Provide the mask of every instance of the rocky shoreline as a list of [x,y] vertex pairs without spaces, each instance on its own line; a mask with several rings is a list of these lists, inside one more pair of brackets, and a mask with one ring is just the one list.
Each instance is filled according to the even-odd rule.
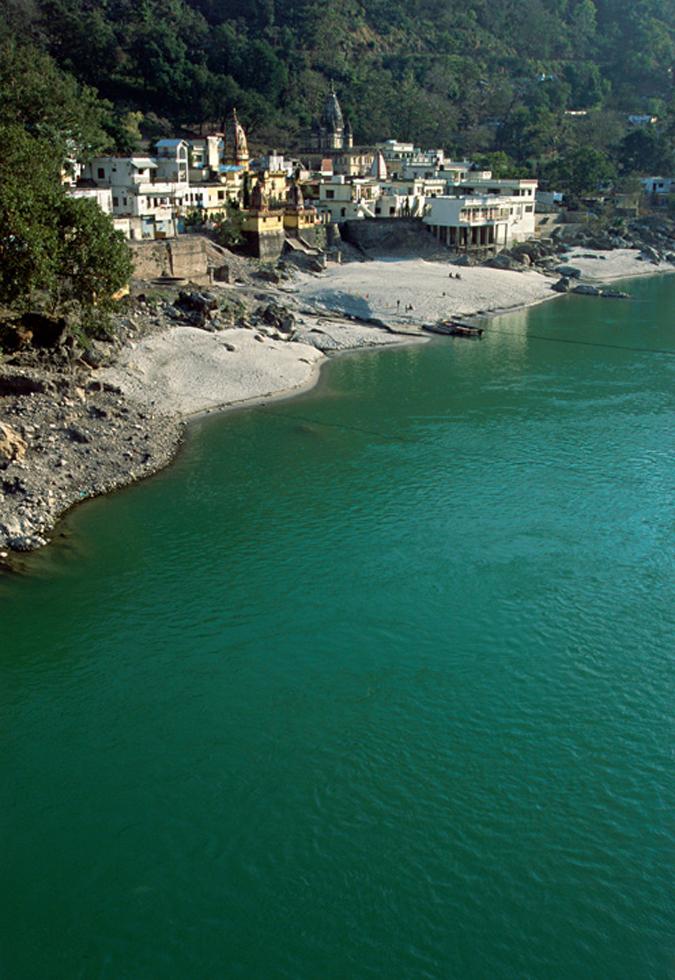
[[85,368],[60,365],[3,366],[0,376],[3,421],[0,425],[0,485],[2,492],[0,535],[0,560],[7,560],[11,552],[27,552],[45,545],[58,519],[75,503],[110,491],[154,473],[171,461],[181,440],[182,426],[176,417],[150,413],[124,396],[119,388],[95,379]]
[[[180,444],[186,418],[192,414],[279,397],[307,387],[317,377],[319,364],[333,353],[419,340],[421,309],[406,317],[380,308],[368,288],[353,295],[355,314],[344,293],[324,303],[324,293],[339,274],[339,265],[334,272],[293,271],[283,261],[278,269],[232,256],[237,278],[229,285],[198,287],[136,282],[125,309],[115,316],[111,336],[79,345],[68,336],[42,350],[23,340],[0,360],[0,566],[15,567],[15,556],[45,546],[57,522],[73,505],[153,474],[171,462]],[[552,257],[560,265],[562,249],[530,242],[531,264],[548,271],[547,278],[527,268],[526,249],[511,250],[507,262],[518,262],[522,276],[500,264],[502,272],[467,268],[453,294],[445,283],[436,304],[460,303],[463,289],[476,301],[476,287],[498,280],[496,310],[500,295],[522,297],[521,307],[555,295]],[[435,264],[424,263],[426,276]],[[658,258],[671,257],[662,248]],[[375,279],[381,272],[373,262]]]
[[[319,363],[329,353],[396,342],[398,338],[372,326],[355,330],[345,321],[334,322],[345,328],[340,339],[333,338],[329,323],[299,312],[297,301],[291,311],[282,285],[292,274],[269,269],[265,264],[232,257],[238,272],[236,287],[191,288],[137,281],[123,312],[113,318],[111,335],[78,345],[65,330],[56,342],[36,348],[21,333],[0,361],[0,567],[16,568],[19,555],[46,546],[59,519],[76,504],[140,480],[160,470],[175,458],[187,420],[192,414],[294,393],[316,378]],[[184,382],[195,403],[165,378],[147,379],[137,365],[154,344],[159,350],[153,359],[169,369],[172,377],[200,346],[211,345],[206,355]],[[240,389],[227,374],[230,364],[237,365]],[[216,387],[212,396],[208,389],[208,370]]]

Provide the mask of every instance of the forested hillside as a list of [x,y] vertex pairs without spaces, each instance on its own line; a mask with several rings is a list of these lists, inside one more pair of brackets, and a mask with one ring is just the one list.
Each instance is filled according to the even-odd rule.
[[[329,79],[333,79],[358,141],[367,142],[392,136],[473,154],[503,149],[517,166],[538,169],[577,147],[593,149],[619,163],[617,152],[627,134],[636,146],[621,149],[634,157],[630,170],[650,169],[667,162],[672,136],[675,0],[359,0],[5,0],[3,33],[50,54],[60,68],[113,104],[108,130],[121,148],[179,127],[218,123],[234,103],[255,138],[285,146],[298,145],[324,99]],[[628,132],[627,113],[646,113],[659,116],[659,126],[646,136]],[[588,116],[567,116],[566,110],[587,110]]]

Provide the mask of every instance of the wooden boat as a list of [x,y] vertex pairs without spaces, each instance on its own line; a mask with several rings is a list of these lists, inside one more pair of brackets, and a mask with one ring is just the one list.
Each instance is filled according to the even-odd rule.
[[435,324],[426,325],[422,328],[429,332],[445,335],[469,338],[481,339],[485,328],[465,324],[451,320],[446,321],[440,321]]

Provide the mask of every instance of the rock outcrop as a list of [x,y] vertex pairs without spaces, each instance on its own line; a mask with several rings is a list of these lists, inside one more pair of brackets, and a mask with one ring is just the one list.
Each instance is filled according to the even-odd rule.
[[0,421],[0,467],[5,467],[13,462],[20,462],[24,459],[27,448],[27,442],[17,431],[10,426]]

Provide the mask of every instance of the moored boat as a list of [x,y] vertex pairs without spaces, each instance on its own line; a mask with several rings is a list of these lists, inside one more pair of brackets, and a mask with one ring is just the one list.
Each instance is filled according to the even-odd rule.
[[445,335],[452,336],[480,339],[484,331],[484,328],[466,324],[451,320],[439,321],[434,324],[426,325],[422,328],[429,332]]

